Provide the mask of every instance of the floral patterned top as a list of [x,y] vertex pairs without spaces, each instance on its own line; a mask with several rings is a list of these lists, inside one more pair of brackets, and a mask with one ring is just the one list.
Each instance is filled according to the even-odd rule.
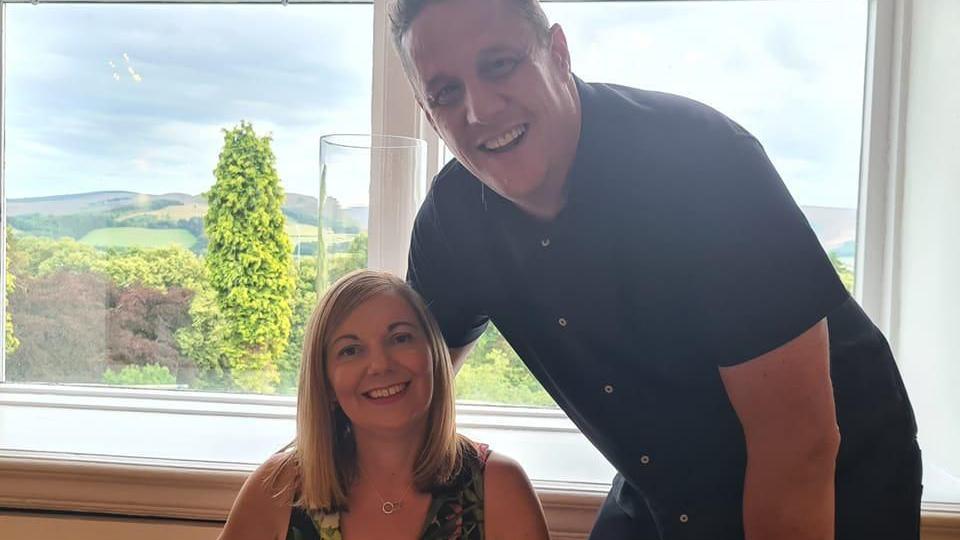
[[[434,490],[425,520],[421,540],[484,540],[483,501],[483,472],[490,450],[486,444],[477,444],[477,454],[468,453],[464,457],[464,465],[456,478],[447,486]],[[327,513],[319,512],[309,512],[299,507],[292,507],[286,540],[343,540],[340,528],[340,512]]]

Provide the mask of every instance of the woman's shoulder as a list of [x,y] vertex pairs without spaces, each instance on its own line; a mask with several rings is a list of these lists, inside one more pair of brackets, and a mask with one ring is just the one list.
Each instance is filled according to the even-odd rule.
[[248,538],[284,538],[295,490],[296,470],[293,454],[286,451],[273,455],[250,474],[244,483],[235,501],[220,539],[240,540]]
[[510,457],[498,452],[490,451],[485,461],[484,474],[485,483],[489,492],[501,486],[508,489],[520,488],[527,489],[530,485],[529,481],[523,468],[517,461]]
[[509,539],[542,540],[549,538],[542,508],[530,481],[522,467],[517,461],[505,455],[494,452],[489,455],[484,472],[484,500],[486,528],[486,539],[491,540]]

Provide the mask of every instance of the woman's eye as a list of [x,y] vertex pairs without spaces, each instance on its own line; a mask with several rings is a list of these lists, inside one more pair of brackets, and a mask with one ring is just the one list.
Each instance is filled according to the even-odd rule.
[[399,334],[395,334],[393,338],[394,343],[400,344],[403,343],[407,343],[413,340],[413,335],[409,333],[403,333]]
[[360,351],[359,345],[350,345],[341,349],[338,353],[338,357],[352,357],[357,355]]

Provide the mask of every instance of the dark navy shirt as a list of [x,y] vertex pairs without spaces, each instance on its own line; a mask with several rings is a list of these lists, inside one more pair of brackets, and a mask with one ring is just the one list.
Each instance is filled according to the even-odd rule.
[[831,366],[842,438],[837,497],[846,496],[843,476],[865,453],[903,453],[915,435],[913,415],[887,342],[845,290],[816,237],[756,139],[737,124],[709,107],[678,96],[577,80],[582,110],[581,138],[568,181],[567,205],[551,222],[538,221],[487,188],[455,160],[439,173],[418,215],[412,237],[408,280],[425,298],[452,348],[475,341],[491,319],[553,398],[626,480],[614,495],[627,514],[651,513],[662,538],[741,538],[745,445],[741,426],[724,390],[717,367],[743,363],[790,341],[826,316],[831,339]]

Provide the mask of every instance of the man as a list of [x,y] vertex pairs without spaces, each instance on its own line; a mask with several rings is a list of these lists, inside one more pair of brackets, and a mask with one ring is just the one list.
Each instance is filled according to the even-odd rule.
[[416,96],[428,118],[458,159],[440,171],[417,218],[412,238],[408,279],[432,307],[458,365],[491,319],[552,396],[619,472],[595,525],[591,538],[804,539],[918,538],[920,463],[913,413],[886,341],[842,286],[816,238],[757,141],[741,127],[709,107],[675,96],[604,84],[586,84],[573,76],[563,29],[548,24],[536,0],[396,0],[391,16],[395,40]]

